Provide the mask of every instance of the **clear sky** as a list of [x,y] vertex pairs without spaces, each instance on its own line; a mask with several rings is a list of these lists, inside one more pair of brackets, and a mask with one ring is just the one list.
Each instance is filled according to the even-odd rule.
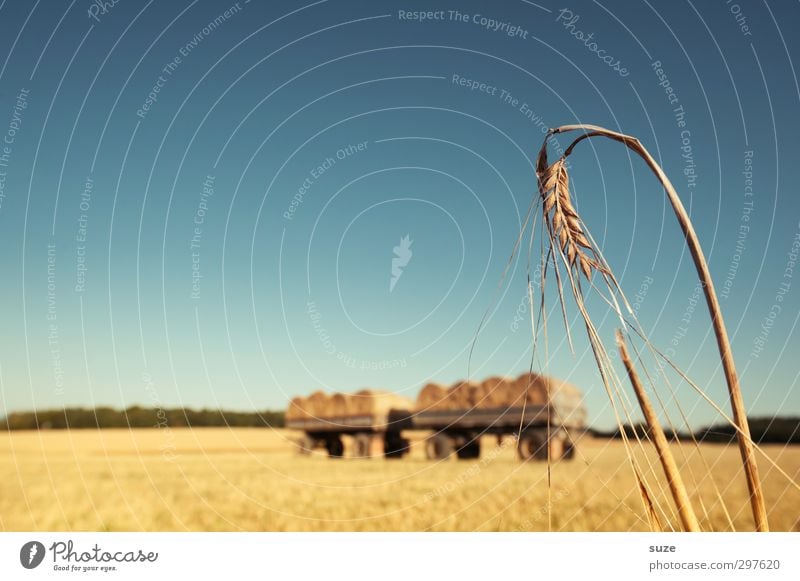
[[[800,414],[798,383],[800,271],[793,271],[800,229],[798,41],[791,25],[800,19],[798,3],[668,2],[526,2],[171,2],[63,3],[12,1],[0,2],[0,260],[0,412],[71,405],[157,405],[249,409],[282,408],[289,397],[319,389],[387,388],[413,397],[425,382],[520,373],[530,364],[531,339],[525,302],[526,257],[514,260],[495,304],[492,299],[535,189],[534,161],[547,127],[578,122],[597,124],[637,136],[660,161],[689,208],[718,286],[751,414]],[[726,401],[707,312],[696,294],[694,270],[662,190],[643,164],[617,143],[583,143],[571,158],[574,193],[579,209],[657,345],[721,402]],[[593,424],[607,428],[613,419],[574,310],[575,354],[568,349],[562,327],[552,324],[547,371],[583,388]],[[612,349],[614,322],[601,302],[590,303],[604,339]],[[696,398],[685,400],[695,424],[714,417]],[[486,308],[491,311],[468,368],[468,350]]]

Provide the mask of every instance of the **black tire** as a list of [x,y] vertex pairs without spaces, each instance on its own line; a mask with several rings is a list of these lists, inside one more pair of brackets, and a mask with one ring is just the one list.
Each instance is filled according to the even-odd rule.
[[537,430],[523,434],[518,443],[517,449],[519,458],[524,461],[535,460],[547,460],[547,439],[546,434]]
[[563,452],[562,459],[567,460],[571,460],[575,455],[575,446],[573,442],[568,437],[564,443],[564,448]]
[[304,435],[297,439],[296,443],[298,448],[298,453],[302,455],[310,455],[315,447],[315,440],[308,435]]
[[333,438],[329,438],[326,442],[326,448],[330,458],[341,458],[344,453],[344,447],[341,438],[337,437]]
[[457,457],[460,459],[476,459],[480,457],[480,439],[476,436],[475,438],[467,441],[457,451]]
[[435,460],[444,460],[452,456],[454,444],[452,438],[444,434],[436,434],[426,440],[426,455],[428,459]]
[[372,438],[372,434],[363,433],[354,435],[354,456],[357,458],[371,458]]
[[408,439],[401,437],[399,433],[388,432],[385,436],[384,441],[384,456],[388,459],[398,459],[403,457],[409,450],[410,443]]

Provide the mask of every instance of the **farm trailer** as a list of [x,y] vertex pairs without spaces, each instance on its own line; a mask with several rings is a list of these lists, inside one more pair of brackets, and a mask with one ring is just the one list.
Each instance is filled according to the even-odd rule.
[[428,459],[443,460],[454,454],[460,459],[479,458],[481,436],[494,435],[500,441],[505,437],[516,437],[518,455],[521,460],[547,460],[549,451],[550,459],[569,459],[573,457],[577,439],[584,433],[586,426],[586,411],[579,397],[557,397],[548,405],[532,405],[513,407],[413,411],[408,409],[392,409],[384,416],[375,417],[370,415],[296,419],[287,420],[287,427],[305,432],[298,442],[300,452],[308,455],[317,447],[325,448],[331,458],[344,456],[343,436],[353,436],[355,457],[367,458],[372,456],[378,442],[382,442],[382,454],[388,458],[400,458],[409,451],[409,440],[403,436],[403,432],[413,430],[433,431],[424,444]]
[[380,453],[387,458],[400,458],[409,450],[409,441],[402,437],[401,430],[408,426],[409,410],[391,410],[384,414],[372,414],[309,418],[286,418],[286,428],[304,431],[297,443],[299,452],[304,455],[311,454],[315,448],[324,448],[330,457],[335,458],[344,456],[343,436],[352,436],[354,444],[353,456],[361,458],[372,457],[377,445],[381,446]]
[[461,410],[433,410],[418,412],[411,419],[414,429],[432,430],[433,434],[424,442],[427,459],[442,460],[454,454],[460,459],[474,459],[480,456],[481,436],[495,435],[499,444],[504,437],[515,437],[518,457],[522,460],[547,460],[549,452],[550,459],[569,459],[573,457],[577,440],[586,429],[586,412],[580,400],[566,401],[562,400],[546,405],[528,405],[523,407],[479,408],[475,407]]

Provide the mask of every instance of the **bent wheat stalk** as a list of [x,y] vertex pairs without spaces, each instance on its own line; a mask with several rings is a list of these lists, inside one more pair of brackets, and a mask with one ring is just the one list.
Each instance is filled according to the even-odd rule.
[[663,468],[684,529],[688,532],[700,532],[700,526],[692,506],[690,498],[680,474],[662,427],[639,378],[629,353],[622,333],[617,330],[617,343],[620,355],[650,431],[652,433],[653,441]]
[[[584,309],[580,285],[582,276],[591,284],[592,272],[599,274],[610,289],[620,289],[616,279],[586,230],[570,198],[566,160],[578,143],[591,137],[602,136],[622,143],[641,157],[660,181],[671,204],[693,259],[710,314],[729,394],[740,452],[747,482],[756,531],[768,531],[767,513],[739,381],[723,317],[705,257],[690,219],[674,187],[660,166],[636,138],[593,125],[576,124],[563,126],[549,130],[537,158],[537,174],[547,233],[553,246],[557,246],[558,254],[566,266],[570,284],[580,308]],[[549,139],[554,135],[573,131],[584,132],[565,149],[563,156],[551,165],[547,161],[547,147]],[[597,334],[584,312],[593,349],[597,350],[596,337],[592,339],[591,334]]]

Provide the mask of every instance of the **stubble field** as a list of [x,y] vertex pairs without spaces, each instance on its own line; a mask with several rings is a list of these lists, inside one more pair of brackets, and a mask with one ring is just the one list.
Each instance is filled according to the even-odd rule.
[[[649,530],[623,445],[617,441],[583,439],[574,461],[553,464],[549,490],[546,464],[518,462],[511,439],[498,446],[495,437],[483,439],[481,460],[434,462],[425,460],[419,435],[415,437],[411,456],[400,460],[332,460],[318,453],[308,458],[295,455],[291,441],[296,435],[285,430],[204,428],[198,429],[82,430],[0,433],[0,530],[217,531],[543,531],[610,531]],[[730,523],[714,487],[722,493],[729,516],[737,530],[753,530],[736,446],[706,445],[699,448],[673,445],[702,524],[705,530],[731,530]],[[760,462],[772,530],[800,531],[800,493],[764,461]],[[656,472],[648,478],[663,510],[662,521],[678,526],[655,455],[647,450],[640,457],[645,468],[651,462]],[[800,447],[766,446],[765,450],[787,473],[800,481]]]

